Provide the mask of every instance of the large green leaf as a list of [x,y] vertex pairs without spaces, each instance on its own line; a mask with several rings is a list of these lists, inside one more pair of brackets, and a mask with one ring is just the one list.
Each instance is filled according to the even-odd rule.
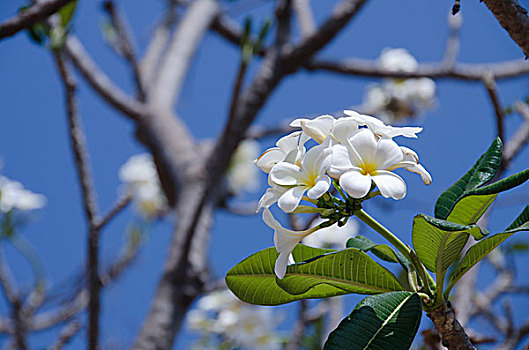
[[278,286],[274,272],[274,267],[278,254],[275,248],[271,247],[260,251],[248,257],[229,270],[225,278],[228,288],[240,299],[250,304],[267,305],[278,305],[302,299],[331,297],[332,296],[347,294],[346,290],[326,285],[319,285],[308,291],[300,295],[291,295]]
[[410,348],[420,323],[422,313],[420,297],[414,293],[401,291],[367,297],[358,304],[349,316],[345,318],[329,336],[325,344],[325,350],[345,349],[350,350],[406,350]]
[[494,194],[465,196],[457,202],[446,220],[463,225],[475,224],[497,197],[497,193]]
[[466,226],[431,217],[423,214],[419,214],[414,218],[412,236],[412,241],[418,257],[429,270],[437,274],[444,273],[453,262],[457,260],[468,239],[470,233],[477,239],[481,239],[486,235],[486,231],[475,225],[470,225]]
[[372,241],[366,237],[361,235],[356,236],[351,238],[346,242],[346,247],[351,248],[355,248],[365,252],[371,251],[375,255],[381,259],[388,262],[397,263],[400,261],[397,257],[397,253],[391,249],[391,247],[385,244],[378,244]]
[[291,253],[293,257],[295,262],[299,263],[313,258],[318,256],[337,251],[334,249],[328,249],[318,248],[307,246],[302,244],[298,244]]
[[394,275],[388,270],[377,263],[365,253],[357,249],[349,248],[344,250],[320,256],[304,262],[288,266],[287,273],[283,279],[278,279],[277,284],[288,293],[294,295],[301,295],[311,291],[316,287],[328,286],[332,288],[342,290],[348,293],[369,294],[375,294],[401,290],[403,289]]
[[500,138],[496,138],[488,149],[479,159],[470,170],[439,197],[435,206],[435,218],[447,219],[455,205],[466,193],[483,185],[494,177],[501,163],[503,146]]
[[449,277],[448,285],[445,291],[445,296],[447,296],[454,285],[462,276],[489,253],[515,233],[521,231],[529,231],[529,204],[509,227],[508,227],[506,231],[487,238],[480,241],[475,244],[467,251],[462,260]]
[[488,185],[472,190],[467,193],[470,195],[486,195],[498,193],[503,192],[520,185],[527,181],[529,178],[529,169],[520,172],[498,181]]

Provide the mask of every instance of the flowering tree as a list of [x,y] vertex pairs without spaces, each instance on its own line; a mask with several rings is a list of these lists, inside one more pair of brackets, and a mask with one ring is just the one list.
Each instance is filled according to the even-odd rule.
[[[515,327],[507,309],[504,317],[508,325],[498,324],[499,315],[490,309],[502,295],[518,288],[502,253],[494,251],[498,277],[507,281],[476,302],[467,296],[477,294],[471,268],[515,233],[529,229],[527,207],[501,232],[488,235],[483,217],[499,193],[523,184],[529,177],[527,169],[505,178],[504,172],[529,139],[527,120],[510,139],[504,133],[505,116],[515,112],[529,119],[529,107],[520,101],[505,109],[499,99],[496,81],[529,74],[529,65],[523,59],[487,64],[457,63],[459,16],[450,18],[450,34],[443,61],[434,64],[420,63],[404,49],[384,49],[377,60],[325,60],[319,54],[369,2],[364,0],[341,0],[317,26],[309,0],[279,0],[274,3],[273,20],[263,22],[258,31],[252,31],[250,18],[242,24],[230,18],[223,3],[215,0],[169,1],[143,56],[139,58],[124,18],[111,0],[103,3],[107,19],[102,31],[109,45],[128,64],[136,92],[126,93],[101,69],[75,34],[76,0],[36,1],[0,25],[0,40],[26,29],[31,39],[51,53],[63,86],[69,135],[87,220],[85,272],[82,287],[60,305],[47,305],[49,290],[37,275],[33,288],[23,290],[9,277],[7,261],[1,261],[0,282],[10,309],[0,320],[0,331],[9,338],[8,347],[26,349],[30,333],[65,325],[54,347],[59,349],[84,327],[88,349],[100,347],[101,296],[105,286],[115,281],[134,260],[142,243],[141,226],[166,216],[175,217],[172,239],[149,309],[132,347],[136,349],[171,349],[186,316],[191,328],[203,332],[196,347],[245,348],[318,347],[356,349],[409,348],[417,332],[423,310],[433,322],[433,329],[424,333],[424,346],[471,350],[483,337],[468,333],[467,324],[472,317],[483,316],[497,328],[494,341],[507,348],[516,348],[529,332],[527,324]],[[397,143],[402,138],[416,138],[423,128],[395,126],[436,106],[436,79],[470,80],[484,85],[494,108],[498,136],[470,170],[438,197],[433,215],[419,214],[412,219],[411,246],[363,210],[369,200],[401,200],[407,193],[406,181],[397,174],[400,168],[419,175],[426,186],[435,178],[423,167],[416,152]],[[74,69],[105,102],[128,119],[148,153],[133,156],[119,171],[123,185],[115,206],[105,215],[99,211],[78,103],[78,87]],[[181,95],[184,82],[201,41],[208,31],[216,32],[227,44],[241,47],[228,113],[216,140],[197,140],[175,108]],[[327,72],[383,79],[367,87],[364,102],[352,110],[317,117],[294,119],[289,126],[267,129],[250,127],[280,82],[302,70]],[[251,211],[262,210],[264,222],[274,231],[274,247],[257,252],[233,267],[226,275],[226,284],[211,274],[207,251],[214,213],[220,208],[244,215],[250,211],[235,207],[232,200],[243,190],[258,188],[256,169],[267,172],[269,187]],[[1,188],[2,236],[31,260],[33,246],[17,232],[28,211],[44,206],[44,197],[26,191],[20,184],[2,177]],[[143,223],[132,230],[124,252],[106,267],[100,261],[101,232],[131,202]],[[526,55],[529,51],[529,17],[516,0],[485,0],[486,5]],[[299,300],[301,312],[289,338],[280,337],[271,324],[277,318],[270,309],[254,307],[248,304],[275,305]],[[351,293],[370,294],[327,336],[322,324],[337,305],[338,296]],[[259,156],[257,140],[272,135],[283,135],[274,146]],[[379,234],[381,242],[374,242],[357,233],[358,219]],[[291,220],[289,229],[272,214],[276,204]],[[329,299],[313,308],[305,299]],[[454,290],[455,315],[449,301]],[[304,338],[311,328],[315,336]]]

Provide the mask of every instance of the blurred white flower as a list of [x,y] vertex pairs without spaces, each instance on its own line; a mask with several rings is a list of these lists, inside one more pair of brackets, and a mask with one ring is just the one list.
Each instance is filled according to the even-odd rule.
[[233,156],[226,175],[228,187],[230,192],[236,195],[244,191],[252,192],[257,190],[259,187],[259,180],[258,171],[254,164],[254,159],[259,155],[259,143],[254,140],[245,140],[241,142]]
[[[359,225],[357,221],[351,217],[343,227],[339,227],[337,223],[331,226],[319,229],[319,230],[308,236],[303,239],[302,243],[306,245],[318,248],[344,248],[348,239],[357,235],[359,230]],[[320,218],[316,218],[312,224],[312,228],[326,221]]]
[[41,208],[46,204],[46,197],[43,195],[34,193],[24,188],[22,184],[16,181],[11,180],[4,176],[0,176],[0,212],[6,213],[14,209],[22,211],[28,211]]
[[281,343],[279,338],[275,333],[275,326],[279,323],[277,318],[272,309],[248,304],[241,301],[228,290],[224,290],[208,294],[199,299],[196,305],[196,309],[191,310],[187,315],[186,321],[190,329],[201,332],[206,336],[217,335],[229,346],[234,348],[272,350],[281,349]]
[[126,191],[131,194],[137,210],[144,218],[151,219],[161,214],[167,208],[167,202],[162,190],[155,165],[150,154],[145,153],[132,156],[127,161],[119,170],[119,176],[121,180],[125,185]]
[[[387,122],[393,122],[399,119],[414,116],[420,114],[422,110],[432,108],[435,104],[435,98],[436,86],[434,80],[427,78],[412,78],[408,79],[384,79],[382,83],[369,86],[364,96],[364,101],[361,108],[367,113],[376,115]],[[390,71],[412,73],[418,68],[418,64],[414,57],[405,50],[401,48],[395,49],[384,49],[377,61],[377,66]]]
[[377,61],[377,65],[382,68],[391,71],[395,71],[412,72],[417,69],[418,63],[414,57],[404,48],[385,48],[382,52],[380,56]]

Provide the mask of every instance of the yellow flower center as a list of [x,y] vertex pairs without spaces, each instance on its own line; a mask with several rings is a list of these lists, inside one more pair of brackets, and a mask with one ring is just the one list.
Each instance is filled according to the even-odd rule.
[[368,175],[368,174],[372,176],[376,175],[377,168],[376,167],[374,163],[370,162],[365,162],[361,164],[360,163],[361,173],[364,175]]

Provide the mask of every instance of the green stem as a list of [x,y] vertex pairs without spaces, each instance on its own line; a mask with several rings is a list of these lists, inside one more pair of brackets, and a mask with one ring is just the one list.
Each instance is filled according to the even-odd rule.
[[333,180],[333,184],[336,189],[337,189],[338,193],[342,196],[343,200],[347,201],[348,196],[345,194],[341,188],[336,180]]
[[304,200],[316,205],[318,204],[318,201],[310,198],[306,196],[304,196],[303,195],[302,200]]
[[368,194],[365,198],[365,200],[370,199],[379,195],[381,195],[381,193],[378,189],[377,191],[374,191]]
[[362,221],[377,232],[387,240],[394,246],[411,262],[412,260],[410,253],[410,249],[396,236],[369,215],[362,209],[357,210],[353,213]]

